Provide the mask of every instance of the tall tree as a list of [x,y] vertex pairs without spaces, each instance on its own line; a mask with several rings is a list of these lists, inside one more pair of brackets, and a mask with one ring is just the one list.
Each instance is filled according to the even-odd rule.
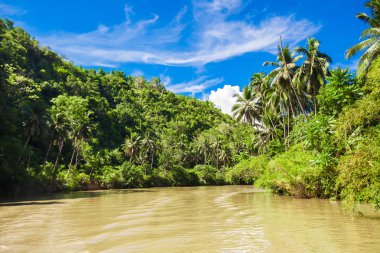
[[235,104],[233,105],[232,110],[233,116],[239,121],[243,121],[256,126],[257,128],[257,123],[260,119],[261,112],[261,108],[259,104],[259,97],[257,97],[255,92],[252,88],[251,90],[250,87],[246,86],[243,90],[243,92],[241,96],[238,92],[233,96],[237,98],[237,99]]
[[301,101],[300,97],[301,93],[297,90],[293,83],[293,79],[298,68],[296,64],[302,57],[301,55],[296,56],[296,52],[290,50],[289,46],[283,47],[281,41],[278,47],[277,62],[272,62],[268,61],[263,63],[263,66],[270,66],[275,67],[267,76],[271,81],[271,85],[272,89],[276,90],[276,93],[279,94],[281,99],[275,101],[282,102],[290,113],[294,116],[297,114],[296,106],[292,103],[297,100],[299,109],[304,113],[304,106]]
[[307,47],[299,47],[295,49],[296,53],[304,55],[306,59],[296,73],[295,80],[302,85],[306,84],[308,94],[312,95],[315,115],[317,112],[318,106],[316,97],[321,87],[325,84],[328,73],[329,63],[332,62],[331,58],[327,55],[319,51],[320,43],[317,39],[313,38],[308,38],[307,43]]
[[141,144],[142,137],[136,133],[132,133],[129,138],[126,139],[124,144],[123,145],[123,149],[125,154],[129,157],[131,163],[135,158],[136,158],[139,153],[139,151]]
[[93,112],[89,110],[88,100],[77,96],[60,95],[52,100],[53,105],[50,111],[52,120],[53,121],[57,131],[59,134],[59,149],[56,161],[56,165],[58,164],[59,158],[65,139],[68,139],[72,141],[72,147],[73,145],[72,153],[70,161],[70,165],[73,163],[75,154],[76,152],[78,154],[80,150],[80,145],[83,140],[84,136],[83,132],[90,122],[90,116]]

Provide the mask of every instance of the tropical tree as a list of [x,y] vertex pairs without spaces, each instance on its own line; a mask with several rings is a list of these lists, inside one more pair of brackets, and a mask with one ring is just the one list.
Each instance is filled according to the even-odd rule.
[[131,163],[137,156],[141,145],[141,136],[136,133],[131,133],[130,137],[126,139],[122,147],[125,154],[129,157]]
[[317,112],[318,106],[316,97],[321,87],[325,84],[329,69],[329,65],[332,61],[329,56],[319,51],[320,43],[317,39],[313,38],[308,38],[307,43],[307,47],[299,47],[294,50],[299,54],[304,55],[306,59],[298,70],[295,77],[298,83],[302,85],[306,84],[308,94],[312,95],[315,115]]
[[[31,102],[33,103],[27,103],[22,109],[22,113],[21,113],[23,117],[22,124],[25,132],[26,140],[23,147],[23,151],[26,150],[28,145],[31,141],[35,141],[39,139],[43,134],[43,133],[47,132],[48,127],[47,124],[48,121],[45,109],[43,103],[36,101]],[[22,152],[19,157],[18,162],[20,162],[22,156]],[[28,154],[29,152],[28,165],[30,158],[30,148]]]
[[251,87],[246,86],[243,90],[242,95],[238,93],[237,93],[233,96],[237,98],[237,99],[235,104],[233,105],[232,110],[233,116],[239,121],[243,121],[256,126],[257,127],[257,123],[260,119],[261,111],[260,101],[259,97],[256,96],[256,92],[252,89],[249,88]]
[[380,52],[380,0],[372,0],[365,3],[365,6],[371,9],[371,15],[367,15],[366,13],[360,13],[355,16],[364,22],[370,27],[363,31],[360,37],[360,40],[364,39],[363,41],[357,44],[346,51],[345,55],[347,59],[355,55],[361,51],[365,51],[359,59],[358,65],[358,73],[366,72],[373,61],[379,56]]
[[92,112],[89,108],[89,100],[76,96],[59,95],[59,96],[51,100],[53,104],[50,111],[52,120],[54,124],[56,130],[59,134],[59,139],[58,146],[59,150],[56,161],[57,166],[59,159],[64,143],[65,139],[71,140],[73,148],[70,161],[70,165],[73,163],[75,155],[79,153],[81,144],[83,140],[85,128],[87,128],[90,122],[90,116]]
[[[258,133],[259,137],[255,144],[256,148],[257,146],[262,153],[267,147],[270,141],[272,141],[276,139],[280,139],[282,133],[281,128],[281,124],[282,124],[280,115],[275,111],[273,110],[269,110],[264,113],[262,121],[262,126],[259,131]],[[284,132],[285,134],[285,129]]]
[[249,86],[256,92],[258,96],[262,97],[265,92],[269,87],[269,85],[268,78],[266,78],[266,74],[261,72],[260,73],[256,73],[252,75]]
[[[298,68],[296,64],[302,57],[301,55],[296,56],[296,52],[290,50],[289,45],[283,48],[281,41],[278,47],[277,62],[272,62],[268,61],[263,63],[263,66],[270,66],[275,68],[266,76],[271,80],[271,85],[272,93],[272,97],[271,102],[282,103],[287,110],[289,115],[291,113],[294,117],[297,113],[296,107],[292,102],[296,100],[298,103],[299,109],[304,113],[305,113],[303,105],[300,98],[301,92],[297,91],[293,83],[293,79]],[[278,97],[274,100],[274,95]],[[275,103],[274,106],[278,106]]]

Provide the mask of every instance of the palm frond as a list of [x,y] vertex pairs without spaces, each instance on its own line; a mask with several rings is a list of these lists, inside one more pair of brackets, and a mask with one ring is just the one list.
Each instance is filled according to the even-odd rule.
[[263,63],[263,66],[267,66],[278,67],[281,65],[277,62],[273,62],[267,61]]
[[299,55],[295,57],[294,56],[293,62],[295,63],[304,57],[302,56],[304,55]]
[[365,30],[361,33],[360,40],[364,38],[373,37],[379,37],[380,35],[380,28],[371,28],[373,27],[369,28]]
[[365,72],[369,65],[380,53],[380,42],[378,41],[376,41],[360,58],[359,61],[359,65],[361,65],[365,59],[368,63],[365,67]]
[[345,52],[345,57],[348,59],[355,55],[356,54],[360,51],[364,50],[364,49],[368,48],[375,43],[377,39],[375,38],[371,38],[357,44],[349,49]]
[[360,13],[356,15],[357,18],[363,21],[369,25],[371,25],[371,18],[365,13]]
[[318,52],[317,55],[317,57],[325,59],[328,63],[331,63],[332,62],[332,58],[326,54],[324,53]]

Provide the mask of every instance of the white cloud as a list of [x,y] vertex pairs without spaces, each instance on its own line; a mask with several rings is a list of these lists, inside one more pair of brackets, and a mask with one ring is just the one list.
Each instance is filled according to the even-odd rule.
[[167,89],[175,93],[190,93],[193,95],[198,94],[196,93],[201,93],[208,88],[213,87],[223,82],[223,78],[216,78],[207,80],[208,76],[201,76],[197,78],[187,82],[184,82],[176,84],[170,84],[166,86]]
[[0,2],[0,16],[20,16],[26,13],[26,10],[24,10],[20,8],[10,5],[6,4]]
[[161,83],[165,85],[166,86],[170,85],[172,81],[171,77],[163,74],[161,74],[160,77]]
[[211,93],[209,96],[208,100],[214,103],[216,107],[221,109],[223,113],[229,114],[232,115],[232,114],[231,110],[237,99],[233,96],[237,93],[242,94],[239,86],[223,85],[225,86],[223,88],[219,88],[215,91],[211,91]]
[[131,6],[125,5],[125,22],[109,27],[100,24],[97,30],[86,33],[79,34],[63,32],[37,36],[42,44],[50,46],[59,53],[64,55],[76,63],[87,66],[92,66],[96,63],[104,65],[114,65],[128,62],[156,64],[178,66],[194,66],[200,68],[208,63],[221,61],[250,52],[261,51],[272,52],[276,47],[280,34],[284,39],[286,43],[295,44],[318,31],[320,27],[307,20],[298,20],[293,16],[282,17],[274,16],[260,22],[253,23],[246,20],[237,20],[232,18],[245,6],[241,0],[192,0],[192,13],[188,13],[188,9],[185,5],[169,23],[163,25],[158,23],[159,15],[152,15],[151,19],[133,21],[131,17],[134,13]]
[[126,24],[130,24],[131,22],[131,16],[134,15],[133,8],[127,4],[124,5],[124,10],[126,22]]

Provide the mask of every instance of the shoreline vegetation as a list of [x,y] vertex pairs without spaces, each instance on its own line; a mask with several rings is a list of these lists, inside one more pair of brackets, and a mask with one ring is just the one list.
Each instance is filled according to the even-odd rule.
[[320,43],[316,38],[309,38],[303,47],[291,48],[280,41],[275,61],[262,63],[268,67],[268,73],[255,73],[233,107],[233,117],[224,114],[210,102],[170,93],[157,77],[149,81],[141,77],[131,77],[122,72],[85,69],[74,65],[39,43],[21,28],[15,27],[11,20],[0,20],[0,195],[11,196],[33,192],[145,187],[248,184],[301,198],[319,198],[342,199],[347,207],[354,209],[357,204],[369,204],[380,210],[380,58],[380,0],[366,2],[370,15],[362,13],[356,16],[369,25],[362,35],[363,41],[347,50],[346,56],[351,57],[362,52],[356,76],[347,69],[330,69],[331,57],[319,51]]

